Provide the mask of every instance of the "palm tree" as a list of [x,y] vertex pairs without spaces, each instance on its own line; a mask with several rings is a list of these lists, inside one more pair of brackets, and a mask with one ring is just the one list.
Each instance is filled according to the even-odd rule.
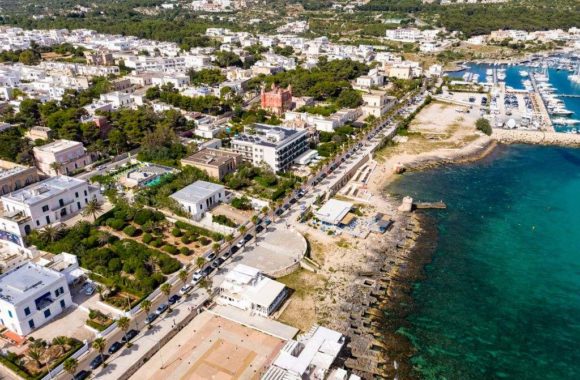
[[196,262],[196,264],[197,268],[201,270],[205,265],[207,260],[203,257],[199,256],[201,257],[197,257]]
[[212,283],[211,279],[207,278],[203,278],[199,283],[199,286],[209,292],[211,289],[213,284]]
[[97,350],[98,351],[101,358],[101,362],[105,363],[104,362],[104,361],[103,350],[104,352],[106,346],[106,342],[104,338],[100,337],[94,340],[91,345],[93,349]]
[[265,216],[267,216],[268,210],[269,212],[269,208],[268,206],[264,206],[261,210],[262,214]]
[[187,280],[188,275],[186,270],[182,270],[178,273],[178,277],[184,286]]
[[221,246],[220,244],[216,242],[217,243],[213,243],[212,246],[213,251],[217,254]]
[[49,165],[51,169],[55,171],[56,175],[62,174],[61,173],[61,171],[64,165],[61,163],[56,161],[54,162],[53,162]]
[[228,244],[231,243],[231,242],[233,239],[234,238],[232,234],[229,234],[225,236],[224,239]]
[[28,357],[35,361],[35,362],[40,369],[41,365],[40,359],[42,355],[42,353],[41,349],[36,347],[33,347],[28,350]]
[[66,359],[63,364],[63,367],[65,371],[72,375],[74,375],[75,372],[78,366],[78,362],[77,359],[71,357],[67,359]]
[[60,225],[56,226],[52,225],[46,225],[40,233],[40,236],[42,240],[46,243],[52,243],[58,240],[63,236],[64,230]]
[[242,236],[246,231],[247,229],[245,225],[241,225],[238,229],[238,230]]
[[257,231],[256,229],[259,218],[257,214],[254,214],[251,218],[251,220],[254,225],[254,245],[258,244],[257,243],[256,238],[257,240]]
[[97,215],[101,213],[102,213],[103,209],[101,204],[99,203],[97,199],[93,199],[87,203],[81,213],[83,217],[93,216],[93,221],[96,221]]
[[122,316],[124,317],[120,317],[117,321],[117,325],[123,332],[125,341],[127,341],[126,333],[130,326],[130,320],[128,317]]
[[161,285],[160,290],[167,298],[169,297],[171,290],[171,286],[169,283],[165,283]]
[[97,237],[97,241],[98,241],[100,245],[104,245],[108,243],[110,238],[111,238],[111,234],[107,232],[103,231],[99,233]]
[[[146,299],[142,301],[140,305],[142,310],[144,310],[145,314],[148,315],[151,309],[152,305],[151,301],[147,299]],[[151,328],[151,324],[148,324],[148,328]]]

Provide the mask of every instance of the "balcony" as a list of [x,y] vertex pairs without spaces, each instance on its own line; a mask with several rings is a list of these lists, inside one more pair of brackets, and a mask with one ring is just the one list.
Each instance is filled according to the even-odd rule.
[[53,211],[57,211],[69,205],[74,203],[75,202],[74,198],[73,200],[71,200],[64,202],[61,205],[60,203],[56,206],[53,207],[49,210]]

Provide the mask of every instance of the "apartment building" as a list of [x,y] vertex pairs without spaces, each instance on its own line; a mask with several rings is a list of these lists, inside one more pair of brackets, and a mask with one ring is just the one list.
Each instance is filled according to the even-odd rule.
[[226,175],[235,171],[242,160],[242,156],[236,153],[217,149],[206,148],[199,151],[188,157],[181,160],[182,166],[193,166],[202,170],[212,177],[221,181]]
[[51,143],[33,148],[33,152],[35,159],[36,165],[41,172],[48,175],[70,174],[92,163],[92,158],[87,152],[82,143],[69,140],[57,140]]
[[270,91],[266,91],[262,88],[261,95],[261,107],[264,109],[274,113],[279,116],[284,114],[287,110],[291,109],[292,103],[292,89],[290,85],[287,89],[279,88],[273,84]]
[[0,323],[19,335],[25,336],[46,323],[60,314],[67,308],[72,305],[72,299],[65,275],[54,270],[29,262],[0,276]]
[[231,149],[235,152],[241,154],[244,160],[250,162],[255,165],[266,164],[275,172],[283,171],[289,168],[292,164],[292,162],[309,148],[307,131],[294,129],[278,126],[273,126],[262,124],[254,124],[245,128],[245,132],[234,137],[231,142]]
[[3,196],[0,199],[3,205],[4,211],[0,216],[0,238],[20,246],[24,246],[22,238],[32,231],[68,218],[79,213],[92,199],[103,200],[98,187],[89,185],[87,181],[67,176],[55,176]]

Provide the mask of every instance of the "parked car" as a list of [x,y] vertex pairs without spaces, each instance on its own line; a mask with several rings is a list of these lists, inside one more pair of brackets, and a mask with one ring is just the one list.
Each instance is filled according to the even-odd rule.
[[222,254],[222,258],[224,259],[224,261],[229,258],[232,254],[233,246],[232,249],[225,251],[223,255]]
[[215,259],[216,255],[214,252],[209,252],[211,253],[207,254],[204,256],[207,261],[210,262],[208,261],[213,261]]
[[88,378],[91,374],[91,372],[90,371],[82,370],[73,376],[73,380],[83,380]]
[[109,347],[108,352],[109,354],[113,354],[119,350],[120,350],[123,344],[120,342],[116,341]]
[[179,292],[181,295],[185,295],[187,293],[191,290],[192,290],[193,286],[190,284],[186,284],[181,288]]
[[239,249],[243,248],[243,247],[245,244],[246,243],[244,239],[240,239],[236,245],[238,248]]
[[258,225],[256,228],[256,233],[261,233],[264,229],[265,228],[261,225]]
[[98,355],[90,362],[89,367],[92,369],[90,370],[94,370],[100,366],[108,357],[108,355]]
[[272,222],[270,219],[265,219],[264,224],[265,222],[266,226],[270,225]]
[[159,305],[155,312],[158,315],[162,314],[164,312],[168,309],[168,305],[164,303],[160,304],[162,305]]
[[169,296],[168,303],[171,305],[175,304],[175,303],[182,297],[177,294],[175,294],[170,297]]
[[223,256],[218,258],[215,261],[216,264],[217,262],[217,267],[221,266],[225,261],[224,257]]
[[145,323],[148,324],[152,323],[153,321],[157,319],[158,315],[159,314],[153,313],[152,313],[148,315],[145,320]]
[[83,285],[82,290],[85,295],[90,296],[95,293],[96,287],[94,284],[88,282]]
[[237,252],[240,248],[237,246],[232,246],[230,250],[230,252],[232,255]]
[[138,335],[139,331],[135,330],[136,329],[131,329],[124,334],[121,340],[121,342],[126,343],[133,339],[134,338]]
[[252,240],[253,236],[250,234],[246,234],[248,235],[245,235],[243,239],[246,242],[250,242],[248,241]]

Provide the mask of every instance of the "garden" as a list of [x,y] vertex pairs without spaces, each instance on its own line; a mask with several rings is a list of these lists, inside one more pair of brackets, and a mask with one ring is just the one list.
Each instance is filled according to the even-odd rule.
[[[275,174],[269,168],[261,167],[256,167],[246,164],[242,164],[237,171],[226,176],[224,180],[227,187],[236,190],[242,190],[246,191],[253,196],[271,201],[275,201],[282,198],[297,187],[302,182],[302,178],[291,173]],[[239,206],[243,206],[242,202],[236,201]]]
[[0,355],[0,363],[8,368],[23,378],[34,380],[43,378],[47,373],[49,369],[51,370],[64,361],[82,346],[82,343],[76,339],[63,336],[56,337],[50,342],[40,339],[35,340],[31,338],[29,340],[28,348],[20,354],[9,351]]

